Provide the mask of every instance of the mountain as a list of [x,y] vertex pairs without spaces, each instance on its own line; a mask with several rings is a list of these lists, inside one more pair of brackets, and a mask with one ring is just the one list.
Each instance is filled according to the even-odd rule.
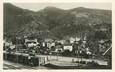
[[[92,38],[92,36],[94,40],[96,37],[100,39],[103,38],[108,39],[106,38],[111,38],[111,31],[112,27],[111,18],[111,10],[104,10],[96,9],[92,9],[81,7],[76,8],[68,10],[65,10],[54,7],[47,7],[39,11],[36,11],[36,12],[20,8],[8,3],[4,3],[4,35],[8,35],[12,36],[15,35],[19,36],[30,35],[36,35],[45,38],[49,37],[50,38],[62,39],[69,36],[69,37],[73,37],[77,36],[80,37],[84,37],[86,35],[90,37],[88,38]],[[100,37],[95,35],[98,34],[102,35]]]
[[33,13],[31,11],[22,9],[15,6],[11,4],[7,3],[8,4],[4,4],[4,9],[3,7],[4,11],[3,9],[4,13],[4,32],[6,33],[10,33],[8,34],[13,33],[15,33],[19,28],[20,30],[21,26],[23,26],[23,25],[28,23],[31,22],[32,18],[29,14],[29,13]]

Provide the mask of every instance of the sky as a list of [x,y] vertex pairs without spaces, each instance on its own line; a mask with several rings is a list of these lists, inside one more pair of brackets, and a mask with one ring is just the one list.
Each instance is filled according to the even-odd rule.
[[90,3],[84,2],[86,3],[11,3],[16,6],[24,9],[28,9],[34,11],[38,11],[45,8],[46,7],[51,6],[63,9],[65,9],[65,10],[79,7],[91,8],[96,9],[102,9],[111,10],[112,8],[112,4],[110,3]]

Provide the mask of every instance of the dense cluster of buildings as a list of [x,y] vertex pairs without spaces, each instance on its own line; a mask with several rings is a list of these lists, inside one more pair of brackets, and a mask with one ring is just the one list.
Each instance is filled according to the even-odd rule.
[[[29,49],[34,51],[35,53],[40,54],[56,54],[70,56],[74,56],[79,54],[80,55],[86,57],[86,55],[95,55],[95,53],[90,46],[89,47],[86,39],[87,38],[82,39],[75,37],[77,38],[70,37],[69,39],[61,40],[54,40],[50,38],[45,39],[41,42],[36,38],[25,38],[22,40],[21,38],[15,39],[14,44],[12,40],[4,40],[4,50],[11,51],[24,52],[28,52],[29,50]],[[109,48],[110,48],[111,44],[111,40],[102,40],[98,41],[98,44],[97,49],[94,50],[97,50],[98,54],[102,54],[101,55]]]

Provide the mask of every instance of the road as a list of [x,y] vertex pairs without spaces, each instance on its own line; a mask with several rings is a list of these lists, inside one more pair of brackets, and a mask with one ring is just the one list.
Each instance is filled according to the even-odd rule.
[[3,61],[3,69],[33,69],[31,67],[22,65],[17,63],[15,63],[8,61]]
[[[59,62],[71,63],[74,58],[74,61],[79,61],[77,60],[81,61],[79,60],[86,61],[94,61],[100,64],[101,65],[107,65],[107,61],[95,59],[86,59],[84,58],[80,59],[82,58],[68,57],[58,56],[44,55],[35,55],[38,57],[44,57],[47,64],[47,62],[50,62],[56,62],[54,61]],[[5,70],[8,69],[49,69],[47,67],[39,66],[35,67],[25,66],[17,63],[13,63],[8,61],[3,61],[3,67]],[[48,60],[49,60],[50,61],[48,61]]]
[[21,64],[15,63],[8,61],[3,61],[3,68],[4,70],[13,69],[13,70],[16,69],[32,69],[36,70],[41,69],[49,69],[49,68],[42,66],[33,67],[27,66]]
[[79,58],[75,57],[77,58],[73,57],[70,57],[58,56],[45,55],[36,55],[39,57],[45,57],[47,62],[47,58],[50,60],[56,60],[66,62],[72,62],[73,58],[75,62],[76,61],[82,61],[80,60],[85,61],[91,61],[89,62],[94,61],[101,65],[107,65],[107,61],[96,59],[91,59]]

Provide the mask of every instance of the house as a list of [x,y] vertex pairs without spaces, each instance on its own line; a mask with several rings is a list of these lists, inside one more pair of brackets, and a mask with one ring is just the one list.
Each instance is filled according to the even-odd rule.
[[64,44],[63,47],[64,50],[67,50],[72,51],[73,48],[72,44]]
[[24,43],[27,47],[31,47],[36,46],[39,44],[37,40],[38,39],[25,39],[25,43]]

